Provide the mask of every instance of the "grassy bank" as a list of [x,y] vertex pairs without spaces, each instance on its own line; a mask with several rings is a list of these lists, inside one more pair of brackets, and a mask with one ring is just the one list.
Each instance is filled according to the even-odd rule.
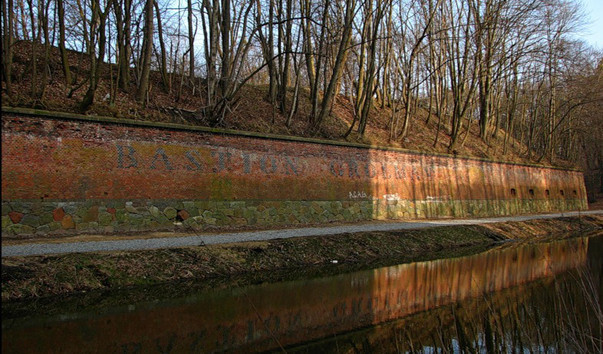
[[597,215],[578,218],[566,218],[493,224],[482,226],[451,226],[426,229],[391,232],[375,232],[274,240],[270,241],[126,252],[68,254],[64,255],[2,258],[2,300],[6,301],[67,295],[101,290],[134,289],[147,286],[190,280],[209,286],[225,283],[274,281],[301,275],[311,276],[321,274],[342,272],[378,266],[420,260],[456,256],[485,249],[500,241],[515,239],[530,239],[546,237],[567,237],[573,233],[584,233],[603,228],[603,217]]

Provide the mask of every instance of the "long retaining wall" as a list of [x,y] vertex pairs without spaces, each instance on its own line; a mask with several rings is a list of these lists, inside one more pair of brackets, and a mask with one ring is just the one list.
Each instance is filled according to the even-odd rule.
[[168,124],[54,113],[2,107],[2,237],[23,237],[35,234],[50,235],[184,229],[197,230],[220,226],[258,225],[263,226],[383,219],[399,219],[445,217],[495,216],[554,211],[587,209],[583,176],[579,171],[515,164],[478,159],[419,153],[397,149]]

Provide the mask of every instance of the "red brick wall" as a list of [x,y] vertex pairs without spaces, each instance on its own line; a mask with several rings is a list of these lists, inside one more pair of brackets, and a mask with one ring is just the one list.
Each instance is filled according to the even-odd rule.
[[305,139],[264,137],[220,131],[104,119],[97,120],[79,117],[52,117],[41,115],[2,112],[2,202],[16,201],[154,200],[274,201],[422,201],[426,202],[532,200],[572,200],[585,207],[585,193],[582,172],[415,153],[391,149],[374,149],[343,144],[319,143]]
[[424,199],[430,197],[465,199],[511,198],[510,188],[515,188],[518,197],[529,197],[529,189],[534,190],[534,198],[544,198],[547,188],[554,198],[562,191],[584,199],[581,176],[579,172],[401,152],[256,138],[241,136],[63,120],[7,115],[3,119],[2,160],[2,199],[205,199],[228,200],[246,199],[293,200],[337,200],[375,198],[396,194],[403,199]]

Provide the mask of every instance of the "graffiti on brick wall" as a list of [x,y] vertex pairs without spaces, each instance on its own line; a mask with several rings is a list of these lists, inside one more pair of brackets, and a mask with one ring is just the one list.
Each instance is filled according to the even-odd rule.
[[350,191],[349,194],[349,199],[370,199],[371,197],[370,193],[366,193],[365,191]]

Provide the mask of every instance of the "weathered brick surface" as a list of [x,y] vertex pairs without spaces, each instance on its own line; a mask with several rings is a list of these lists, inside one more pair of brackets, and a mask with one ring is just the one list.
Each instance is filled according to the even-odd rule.
[[[175,221],[183,221],[186,227],[197,228],[225,225],[286,224],[347,220],[386,219],[445,216],[484,216],[586,208],[583,174],[576,171],[413,153],[390,149],[372,149],[342,144],[322,144],[304,140],[265,138],[184,128],[147,126],[80,119],[49,117],[4,112],[2,120],[2,212],[13,224],[3,222],[3,233],[46,232],[54,226],[53,232],[76,230],[80,232],[114,232],[173,228]],[[27,228],[13,227],[28,220]],[[29,217],[17,218],[15,212]],[[56,231],[57,222],[63,227]]]

